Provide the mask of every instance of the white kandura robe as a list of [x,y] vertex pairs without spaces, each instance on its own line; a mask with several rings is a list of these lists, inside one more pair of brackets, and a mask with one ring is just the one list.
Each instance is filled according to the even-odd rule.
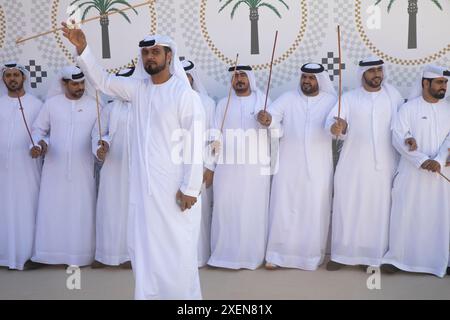
[[[201,299],[201,292],[197,258],[199,225],[201,216],[201,199],[189,210],[182,212],[176,201],[176,194],[178,190],[189,196],[198,197],[201,189],[203,174],[202,152],[203,152],[204,113],[199,96],[190,87],[174,75],[164,84],[153,84],[150,78],[143,80],[110,76],[99,67],[88,46],[77,60],[84,73],[88,74],[98,88],[106,94],[131,102],[132,110],[132,124],[130,150],[130,212],[128,236],[129,251],[135,277],[135,299]],[[197,158],[192,162],[174,158],[177,153],[190,157],[188,146],[192,140],[192,151]],[[186,134],[182,140],[178,134],[182,131]]]
[[[257,269],[264,261],[267,240],[270,181],[270,161],[267,129],[259,124],[256,118],[258,113],[264,106],[264,99],[252,92],[251,96],[245,97],[232,96],[224,125],[223,139],[219,158],[215,169],[213,185],[214,191],[211,237],[211,256],[207,264],[214,266],[235,269]],[[215,121],[215,128],[220,129],[227,101],[227,98],[220,100],[216,110]],[[243,138],[227,139],[227,129],[232,132],[236,129],[255,134],[256,139]],[[252,164],[249,156],[252,149],[255,158]],[[238,157],[240,146],[244,146],[242,157]]]
[[296,90],[284,94],[271,105],[269,109],[273,119],[270,129],[281,128],[282,133],[279,149],[279,166],[273,177],[270,204],[269,238],[267,248],[266,261],[279,266],[291,268],[298,268],[306,270],[316,270],[323,261],[326,249],[331,209],[333,172],[332,139],[324,128],[326,118],[336,102],[336,97],[327,93],[321,93],[315,97],[307,97]]
[[[445,176],[450,177],[450,168],[445,166],[450,144],[450,103],[441,101],[432,105],[420,97],[406,103],[400,110],[394,129],[393,143],[402,155],[392,194],[393,198],[389,239],[389,249],[382,262],[392,264],[405,271],[430,273],[443,278],[445,274],[449,259],[450,227],[450,183],[436,173],[430,172],[421,168],[422,163],[429,159],[436,160],[441,164],[442,172]],[[418,147],[416,151],[410,152],[404,141],[409,136],[415,137]]]
[[[117,266],[130,260],[128,251],[127,234],[128,225],[129,189],[129,135],[130,127],[131,107],[130,103],[118,99],[107,105],[102,112],[101,119],[102,139],[108,143],[110,147],[100,172],[100,178],[96,211],[96,243],[95,260],[107,265]],[[98,126],[94,126],[92,133],[92,150],[95,157],[97,153],[99,137]]]
[[96,197],[94,173],[94,157],[91,150],[91,133],[97,117],[96,101],[85,94],[80,100],[70,100],[64,95],[58,95],[47,100],[33,125],[33,135],[36,142],[48,136],[48,151],[45,157],[41,181],[36,229],[36,240],[35,251],[32,261],[48,264],[62,264],[82,266],[91,264],[94,258],[95,248],[95,203]]
[[[31,143],[19,106],[19,100],[5,95],[0,98],[0,266],[5,266],[14,269],[23,270],[24,263],[31,258],[33,248],[35,232],[35,226],[41,170],[41,160],[31,158],[29,151]],[[31,94],[25,94],[21,98],[26,120],[30,129],[42,106],[42,102]]]
[[[396,89],[388,85],[383,85],[381,91],[372,94],[361,87],[343,95],[341,117],[348,122],[348,128],[344,143],[336,169],[334,180],[334,194],[332,216],[331,260],[348,265],[362,265],[379,266],[388,246],[389,218],[390,214],[392,181],[398,164],[398,154],[392,145],[391,125],[396,116],[398,108],[403,100]],[[326,128],[331,136],[330,128],[338,114],[337,104],[328,116]]]
[[[211,225],[213,202],[213,189],[212,184],[208,189],[203,182],[201,192],[202,210],[198,247],[198,266],[202,267],[206,265],[211,253],[211,247],[210,243],[211,239]],[[207,134],[210,128],[214,126],[214,118],[216,105],[214,100],[204,94],[199,93],[205,113],[205,129]],[[205,153],[207,149],[205,146]]]

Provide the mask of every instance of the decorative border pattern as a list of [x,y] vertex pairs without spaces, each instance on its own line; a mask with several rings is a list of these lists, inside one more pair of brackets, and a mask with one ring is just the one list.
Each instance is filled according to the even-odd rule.
[[[301,0],[301,13],[302,17],[301,22],[300,29],[295,41],[287,51],[280,57],[274,60],[274,65],[279,64],[286,60],[296,51],[300,44],[305,34],[308,18],[308,10],[307,5],[305,0]],[[200,6],[200,25],[202,34],[211,51],[221,60],[225,63],[231,65],[233,62],[233,60],[225,56],[214,44],[210,37],[206,24],[206,10],[207,0],[202,0]],[[261,70],[270,68],[270,63],[266,63],[264,64],[254,65],[251,67],[255,70]]]
[[[330,21],[329,4],[327,1],[308,0],[301,0],[303,5],[306,9],[308,16],[303,17],[305,25],[303,32],[304,36],[292,52],[292,54],[279,58],[275,67],[272,79],[272,89],[280,87],[293,80],[298,78],[300,72],[299,68],[306,61],[313,61],[314,57],[321,56],[320,50],[323,46],[326,39]],[[203,34],[201,24],[205,22],[200,18],[201,12],[201,5],[207,2],[204,0],[198,0],[196,5],[189,1],[185,1],[180,5],[179,18],[179,25],[184,26],[180,32],[186,51],[186,55],[195,62],[199,69],[203,71],[207,76],[216,81],[217,86],[227,87],[229,82],[229,74],[227,70],[232,61],[230,61],[225,57],[220,58],[211,48]],[[258,69],[254,67],[257,84],[264,86],[267,81],[269,70],[267,63],[265,69],[262,64]]]
[[6,24],[5,15],[2,6],[0,6],[0,48],[2,48],[4,44],[4,42],[6,35]]
[[355,7],[355,20],[357,29],[365,45],[375,54],[381,58],[392,63],[399,65],[411,66],[417,65],[421,65],[425,64],[430,63],[442,57],[448,53],[450,53],[450,43],[445,47],[436,53],[427,57],[420,59],[406,59],[396,58],[385,53],[376,47],[368,37],[365,32],[362,21],[361,8],[362,0],[356,0]]

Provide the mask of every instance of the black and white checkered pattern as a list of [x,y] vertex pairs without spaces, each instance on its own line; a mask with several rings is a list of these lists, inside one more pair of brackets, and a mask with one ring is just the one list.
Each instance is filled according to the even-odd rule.
[[[169,36],[173,39],[175,39],[176,33],[176,29],[177,21],[175,13],[176,9],[175,0],[166,0],[162,1],[155,1],[155,7],[157,12],[158,20],[158,33],[163,34]],[[185,1],[192,6],[193,6],[192,1]],[[177,0],[177,5],[179,4]]]
[[[334,53],[335,52],[328,52],[326,58],[322,58],[322,64],[328,72],[330,77],[331,81],[334,81],[335,77],[339,77],[339,59],[338,55],[337,58]],[[341,69],[345,71],[345,63],[341,62]]]
[[24,19],[25,15],[23,2],[18,1],[2,1],[2,6],[6,19],[6,35],[5,42],[3,47],[0,51],[0,60],[1,62],[18,60],[23,52],[23,46],[17,46],[15,42],[18,38],[24,36],[25,30],[26,20]]
[[[34,41],[44,61],[45,65],[51,72],[56,73],[65,66],[72,63],[65,57],[60,48],[59,49],[53,35],[52,34],[41,37],[38,41]],[[36,13],[30,18],[32,33],[38,33],[44,30],[49,30],[52,28],[51,21],[51,12],[53,1],[51,0],[34,0],[33,11]]]
[[45,78],[48,76],[47,71],[42,70],[42,66],[36,64],[35,60],[30,60],[28,65],[25,66],[26,68],[30,73],[31,86],[33,89],[37,88],[38,84],[43,82],[43,78]]

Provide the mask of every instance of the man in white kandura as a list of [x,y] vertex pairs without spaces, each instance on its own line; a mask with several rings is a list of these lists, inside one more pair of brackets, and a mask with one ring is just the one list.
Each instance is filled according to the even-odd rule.
[[[34,244],[35,228],[41,170],[41,160],[31,159],[28,153],[31,142],[25,123],[29,126],[34,122],[42,106],[42,102],[31,94],[30,75],[24,66],[12,62],[1,66],[0,73],[2,77],[0,84],[0,266],[5,266],[11,269],[23,270],[37,268],[36,264],[30,261]],[[22,104],[25,120],[20,109],[19,96]]]
[[392,192],[392,206],[389,239],[389,249],[383,260],[382,270],[389,272],[395,272],[397,268],[411,272],[420,272],[433,274],[439,277],[443,277],[449,264],[450,236],[450,183],[438,173],[450,178],[450,168],[446,166],[446,161],[449,155],[450,139],[450,105],[445,99],[450,71],[438,66],[426,66],[407,103],[401,107],[400,111],[393,130],[393,143],[402,156]]
[[[233,92],[226,116],[225,112],[228,98],[222,99],[218,104],[215,116],[215,129],[220,130],[223,121],[223,140],[220,150],[216,151],[218,155],[217,165],[207,165],[214,174],[213,190],[214,194],[211,237],[211,256],[208,262],[211,266],[235,269],[257,269],[264,261],[267,238],[270,182],[270,163],[269,146],[267,129],[257,121],[258,112],[264,108],[265,95],[258,90],[251,66],[238,66],[233,83]],[[234,66],[228,70],[234,72]]]
[[386,82],[387,77],[383,61],[375,57],[360,61],[358,79],[361,83],[360,87],[344,94],[342,98],[342,110],[338,120],[338,104],[329,114],[326,124],[326,128],[332,136],[345,140],[336,169],[334,183],[334,195],[332,217],[331,260],[327,265],[327,269],[333,271],[344,265],[380,266],[382,258],[388,248],[388,239],[392,181],[398,164],[398,155],[391,142],[392,138],[391,128],[399,107],[404,101],[397,90]]
[[177,46],[168,36],[154,35],[145,37],[139,44],[139,58],[133,78],[116,77],[108,74],[100,67],[87,43],[84,33],[79,29],[71,29],[63,22],[65,36],[74,44],[79,55],[77,59],[79,64],[104,94],[117,97],[132,103],[132,129],[130,133],[130,188],[129,251],[135,278],[135,299],[201,299],[197,256],[198,234],[201,215],[201,203],[196,201],[201,189],[203,176],[203,138],[205,117],[199,96],[193,91],[177,55]]
[[95,203],[96,197],[94,172],[94,157],[91,151],[91,133],[97,119],[97,106],[84,75],[79,68],[71,66],[62,69],[60,75],[55,79],[54,84],[50,87],[46,101],[33,125],[33,139],[45,148],[38,146],[32,148],[32,157],[38,157],[44,155],[43,150],[49,149],[45,154],[45,160],[42,172],[37,219],[35,252],[32,261],[47,264],[61,264],[81,266],[89,265],[94,261],[95,241]]
[[[101,115],[101,139],[99,135],[99,127],[95,126],[92,133],[92,150],[97,159],[103,162],[100,175],[96,215],[96,244],[95,261],[92,265],[93,268],[100,268],[106,265],[127,268],[131,267],[128,249],[127,237],[129,210],[129,139],[131,111],[131,106],[129,102],[120,99],[116,99],[106,105]],[[135,69],[135,67],[123,69],[115,75],[119,77],[131,77]]]
[[[211,253],[211,235],[211,223],[213,199],[213,190],[212,186],[213,176],[210,171],[205,168],[201,195],[202,207],[202,213],[200,229],[200,234],[198,246],[198,263],[199,267],[203,267],[206,265]],[[210,98],[200,78],[193,62],[185,59],[180,58],[185,71],[192,87],[200,96],[205,113],[206,118],[205,126],[206,134],[209,135],[209,131],[214,125],[214,118],[216,105],[214,100]],[[210,154],[207,153],[207,148],[205,148],[205,161],[211,161]],[[210,140],[208,135],[205,139]]]
[[273,178],[270,205],[270,214],[269,237],[266,256],[266,268],[273,269],[277,267],[297,268],[307,270],[316,270],[323,261],[326,249],[331,209],[333,170],[332,139],[324,128],[325,120],[336,102],[336,93],[327,71],[319,64],[310,63],[302,66],[300,83],[296,90],[285,93],[272,104],[266,114],[262,110],[259,115],[260,124],[266,125],[270,124],[269,129],[280,129],[279,167]]

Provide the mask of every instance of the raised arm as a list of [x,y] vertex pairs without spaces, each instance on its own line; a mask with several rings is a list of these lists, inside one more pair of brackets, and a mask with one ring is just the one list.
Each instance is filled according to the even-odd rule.
[[84,32],[80,29],[72,29],[68,27],[66,23],[63,22],[63,34],[75,47],[78,55],[77,62],[79,66],[90,81],[96,88],[98,90],[102,91],[104,94],[120,98],[127,101],[131,101],[134,96],[138,86],[139,81],[128,78],[117,77],[106,72],[100,66],[89,47]]

